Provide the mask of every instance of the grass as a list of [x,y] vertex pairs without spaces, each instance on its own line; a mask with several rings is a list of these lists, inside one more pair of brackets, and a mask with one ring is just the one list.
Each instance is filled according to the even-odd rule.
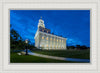
[[57,60],[45,58],[35,56],[27,55],[19,55],[16,53],[11,53],[10,56],[10,62],[13,63],[74,63],[76,62],[65,61]]
[[36,53],[43,54],[53,56],[63,57],[70,58],[75,58],[86,59],[90,59],[90,50],[44,50],[40,51],[32,51]]
[[[10,56],[10,62],[13,63],[83,63],[81,62],[77,62],[65,61],[52,59],[39,57],[30,55],[18,55],[16,51],[16,53],[13,52],[13,54],[11,51]],[[36,51],[33,51],[33,52],[47,55],[54,56],[62,57],[71,58],[75,58],[86,59],[90,59],[90,50],[44,50],[38,51],[40,50]]]

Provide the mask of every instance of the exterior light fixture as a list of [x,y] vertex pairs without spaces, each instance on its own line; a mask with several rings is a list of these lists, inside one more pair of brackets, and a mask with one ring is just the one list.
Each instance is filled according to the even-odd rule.
[[26,46],[26,54],[24,55],[28,55],[28,39],[25,40]]

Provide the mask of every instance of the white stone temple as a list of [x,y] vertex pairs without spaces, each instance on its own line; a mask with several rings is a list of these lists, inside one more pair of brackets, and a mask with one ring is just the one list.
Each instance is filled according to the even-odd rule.
[[66,42],[67,39],[63,37],[52,34],[49,29],[45,28],[45,25],[43,20],[41,19],[43,18],[39,19],[38,28],[34,38],[35,40],[35,47],[40,48],[38,49],[49,50],[65,50],[67,49],[66,45],[67,47]]

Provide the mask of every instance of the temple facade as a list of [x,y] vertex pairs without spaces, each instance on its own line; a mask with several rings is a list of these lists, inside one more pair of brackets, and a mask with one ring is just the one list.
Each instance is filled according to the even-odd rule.
[[45,28],[45,25],[43,20],[41,19],[43,18],[39,19],[38,28],[35,35],[34,40],[35,38],[35,47],[40,48],[38,49],[49,50],[65,50],[67,49],[66,45],[67,47],[66,42],[67,38],[66,38],[52,34],[50,31],[50,29]]

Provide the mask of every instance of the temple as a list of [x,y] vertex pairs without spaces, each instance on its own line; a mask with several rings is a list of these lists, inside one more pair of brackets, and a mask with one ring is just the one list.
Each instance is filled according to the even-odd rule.
[[55,35],[51,33],[50,29],[45,28],[45,25],[43,19],[42,21],[42,16],[40,20],[39,18],[38,28],[35,35],[34,40],[35,38],[35,47],[40,48],[38,49],[49,50],[65,50],[67,49],[66,45],[67,47],[66,42],[67,39],[63,37]]

